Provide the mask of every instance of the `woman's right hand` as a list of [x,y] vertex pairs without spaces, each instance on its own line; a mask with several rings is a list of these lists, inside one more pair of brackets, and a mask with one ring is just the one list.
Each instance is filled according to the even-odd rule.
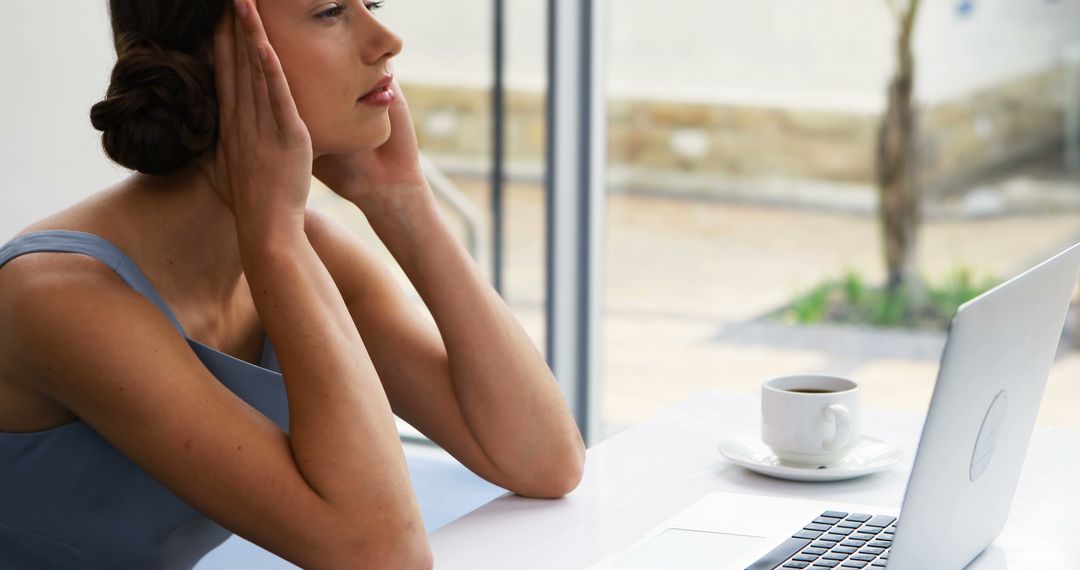
[[259,15],[252,0],[234,0],[233,8],[226,11],[214,35],[214,64],[219,106],[219,133],[213,177],[219,193],[234,214],[238,233],[278,232],[290,225],[302,232],[304,225],[304,212],[310,188],[313,153],[310,135],[298,112],[280,62],[269,42]]

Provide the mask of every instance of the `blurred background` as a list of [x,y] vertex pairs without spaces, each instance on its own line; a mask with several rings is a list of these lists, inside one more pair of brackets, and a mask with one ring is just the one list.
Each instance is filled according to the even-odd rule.
[[[788,373],[823,372],[848,376],[862,384],[867,408],[926,412],[949,319],[959,304],[1080,240],[1080,0],[621,0],[604,4],[600,61],[605,151],[598,304],[590,445],[704,389],[755,394],[763,380]],[[540,350],[547,353],[547,189],[548,1],[504,0],[503,105],[495,105],[495,0],[387,0],[375,14],[406,40],[394,69],[407,97],[431,178],[447,217],[492,280],[498,252],[501,293]],[[14,3],[0,20],[0,173],[0,243],[30,223],[92,195],[129,174],[106,160],[87,113],[104,94],[114,59],[105,0],[53,3]],[[402,423],[407,461],[429,533],[501,494]],[[1038,421],[1043,426],[1080,429],[1080,315],[1074,310],[1068,319]],[[421,308],[423,303],[356,208],[315,183],[309,205],[336,217],[377,247]],[[264,552],[237,536],[206,558],[199,568],[272,567]],[[503,128],[501,201],[494,192],[496,114]]]
[[[753,394],[767,377],[810,370],[846,375],[862,383],[867,407],[924,412],[930,396],[949,318],[958,304],[1080,240],[1080,0],[682,0],[678,2],[619,0],[606,6],[602,84],[606,91],[606,177],[598,360],[595,443],[704,388]],[[5,71],[0,110],[0,234],[5,241],[24,226],[90,195],[128,174],[107,162],[88,118],[89,107],[103,96],[114,57],[104,0],[48,5],[16,3],[0,24],[0,67]],[[388,0],[376,15],[406,40],[395,66],[449,218],[490,276],[496,236],[492,216],[493,82],[493,4],[491,0]],[[545,347],[545,187],[547,3],[541,0],[505,1],[505,174],[502,247],[502,294],[542,352]],[[1075,311],[1067,325],[1039,419],[1040,425],[1080,428],[1080,339]],[[310,202],[381,247],[360,211],[317,185]]]
[[[598,387],[599,440],[705,388],[754,394],[768,377],[811,370],[850,376],[863,384],[867,406],[924,412],[930,397],[949,318],[960,303],[1080,240],[1080,0],[893,1],[685,0],[675,3],[622,0],[607,3],[604,23],[607,150]],[[389,2],[380,15],[407,43],[396,67],[414,114],[422,149],[475,205],[483,259],[491,254],[492,4],[489,0]],[[544,351],[546,2],[507,1],[503,296]],[[1080,428],[1080,356],[1075,314],[1066,330],[1039,421],[1044,425]],[[902,68],[908,53],[913,91],[905,107],[889,90]],[[909,196],[919,220],[883,207],[882,193]],[[883,128],[890,137],[910,137],[903,153],[880,145]],[[363,220],[346,204],[332,209],[364,231]],[[886,257],[886,226],[904,251]],[[907,171],[907,183],[881,180],[887,169]],[[890,118],[904,108],[911,118],[907,127]],[[470,224],[457,215],[464,240]]]

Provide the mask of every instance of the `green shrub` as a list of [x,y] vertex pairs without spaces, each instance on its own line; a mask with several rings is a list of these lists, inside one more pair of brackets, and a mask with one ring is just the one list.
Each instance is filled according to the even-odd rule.
[[810,323],[819,322],[825,319],[829,305],[828,298],[832,288],[831,284],[825,283],[818,286],[808,293],[796,299],[790,306],[791,316],[795,322],[802,323]]
[[998,280],[992,278],[976,279],[970,268],[960,268],[948,274],[940,284],[932,285],[923,280],[911,286],[891,290],[867,285],[865,279],[855,271],[847,270],[839,280],[827,280],[815,286],[805,293],[797,296],[787,307],[779,311],[775,316],[783,320],[800,324],[831,322],[889,327],[922,328],[944,330],[960,305],[974,298],[995,286]]

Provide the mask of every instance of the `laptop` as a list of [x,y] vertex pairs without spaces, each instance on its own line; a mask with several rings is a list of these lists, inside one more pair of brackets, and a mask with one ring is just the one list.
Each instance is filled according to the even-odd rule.
[[591,566],[589,570],[771,570],[779,568],[900,570],[963,569],[991,544],[1005,526],[1052,362],[1056,354],[1080,268],[1080,248],[1080,243],[961,306],[952,320],[930,406],[901,509],[730,493],[708,494],[658,526],[625,549]]

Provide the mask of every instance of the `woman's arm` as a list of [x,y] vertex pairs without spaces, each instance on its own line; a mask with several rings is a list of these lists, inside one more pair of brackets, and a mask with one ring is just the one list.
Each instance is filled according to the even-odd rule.
[[[447,449],[485,478],[526,496],[561,496],[576,487],[582,476],[585,452],[581,435],[546,364],[503,301],[489,285],[441,217],[421,167],[415,129],[401,86],[392,80],[393,100],[388,110],[391,132],[389,138],[375,149],[316,157],[312,173],[333,191],[359,207],[421,295],[435,319],[439,334],[420,323],[376,269],[359,267],[364,256],[359,246],[343,247],[326,262],[344,290],[366,286],[380,290],[356,302],[347,294],[359,327],[365,327],[364,317],[374,315],[383,327],[369,334],[378,367],[392,405],[426,424],[429,437],[441,436]],[[389,346],[388,335],[403,342],[405,346]],[[333,241],[345,243],[356,239],[345,237]]]
[[[380,520],[380,532],[363,538],[371,543],[360,550],[374,556],[400,557],[388,566],[424,567],[423,559],[431,555],[389,404],[373,365],[338,289],[305,236],[275,230],[265,233],[247,231],[239,233],[242,260],[259,315],[275,347],[285,383],[289,406],[290,427],[288,438],[297,467],[312,489],[334,508],[358,521]],[[377,560],[364,560],[373,567],[380,567]]]
[[236,0],[237,19],[225,18],[215,35],[214,53],[221,121],[214,174],[215,186],[226,198],[235,217],[240,254],[256,309],[276,349],[287,392],[290,419],[289,446],[299,471],[312,489],[345,520],[355,520],[355,546],[347,550],[360,556],[348,564],[376,568],[430,568],[432,557],[388,402],[369,356],[342,297],[304,232],[304,209],[309,189],[313,150],[309,132],[298,113],[280,62],[268,41],[252,0]]
[[429,187],[414,185],[383,193],[378,201],[368,195],[362,209],[375,231],[411,280],[432,314],[445,345],[446,371],[464,420],[479,446],[504,477],[503,485],[518,493],[539,496],[560,496],[574,490],[582,476],[586,448],[576,424],[545,361],[498,293],[490,286],[456,236],[452,234]]

